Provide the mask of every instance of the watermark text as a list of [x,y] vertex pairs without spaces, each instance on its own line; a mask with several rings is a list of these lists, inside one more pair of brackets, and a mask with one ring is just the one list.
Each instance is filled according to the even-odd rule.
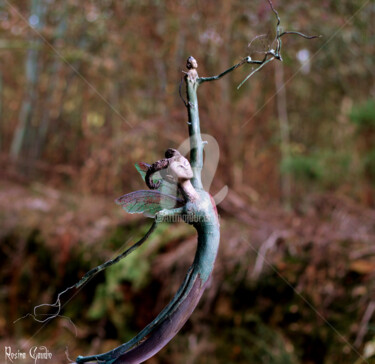
[[27,360],[27,363],[29,363],[31,358],[35,363],[39,362],[39,363],[43,360],[51,360],[53,355],[45,346],[34,346],[30,348],[27,352],[19,350],[20,349],[15,350],[10,346],[5,346],[4,349],[5,359],[5,363],[15,363]]

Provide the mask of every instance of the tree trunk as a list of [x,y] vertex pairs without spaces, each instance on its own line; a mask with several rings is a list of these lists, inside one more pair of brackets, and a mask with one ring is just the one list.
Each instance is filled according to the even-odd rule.
[[[276,97],[278,120],[279,120],[280,134],[281,163],[289,159],[290,155],[290,131],[287,107],[287,99],[286,92],[284,84],[284,67],[282,63],[276,63],[274,69],[276,92]],[[291,206],[291,178],[290,173],[286,171],[285,173],[281,172],[280,176],[281,180],[281,196],[282,202],[285,207],[289,209]]]
[[[3,76],[1,70],[0,71],[0,121],[4,120],[3,119],[2,111],[3,105]],[[2,132],[3,128],[0,122],[0,153],[1,155],[2,143],[2,138],[3,140]]]
[[[26,156],[28,151],[33,142],[32,139],[32,121],[38,92],[37,87],[39,79],[39,68],[38,64],[39,56],[39,49],[43,41],[33,31],[30,40],[30,47],[27,53],[25,65],[26,80],[25,93],[20,112],[18,125],[11,144],[10,154],[13,159],[18,159],[24,150]],[[34,23],[30,24],[39,32],[43,26],[44,11],[43,0],[33,0],[31,4],[31,10],[29,19]]]

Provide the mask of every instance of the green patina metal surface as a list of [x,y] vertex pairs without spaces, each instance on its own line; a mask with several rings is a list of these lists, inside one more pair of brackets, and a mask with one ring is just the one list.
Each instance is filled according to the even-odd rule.
[[[156,216],[156,222],[165,221],[172,217],[181,217],[185,222],[194,226],[198,234],[198,241],[196,254],[193,263],[177,293],[169,304],[162,310],[158,316],[137,335],[133,339],[117,348],[103,354],[83,357],[81,356],[76,359],[77,363],[89,362],[94,361],[107,364],[122,363],[140,363],[154,355],[174,337],[190,316],[199,301],[214,267],[220,240],[220,227],[215,204],[212,198],[203,188],[201,178],[201,173],[203,166],[203,151],[204,143],[201,138],[197,91],[200,81],[194,66],[192,67],[185,77],[188,102],[189,131],[191,147],[190,156],[190,162],[193,173],[192,185],[198,197],[191,199],[185,193],[186,203],[181,207],[164,209],[160,211],[157,207],[159,197],[155,195],[156,191],[138,191],[144,193],[145,201],[139,200],[136,193],[129,194],[118,199],[117,203],[129,202],[128,206],[124,208],[130,213],[146,211],[149,202],[156,206],[152,209]],[[138,165],[137,168],[143,175],[146,169]],[[174,206],[174,202],[171,198],[170,207]]]

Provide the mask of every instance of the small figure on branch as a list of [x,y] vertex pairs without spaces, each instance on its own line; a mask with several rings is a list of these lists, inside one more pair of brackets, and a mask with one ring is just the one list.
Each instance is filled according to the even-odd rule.
[[[260,69],[275,59],[281,61],[282,37],[289,34],[309,39],[316,38],[316,36],[307,36],[301,33],[292,31],[281,31],[279,16],[272,3],[267,0],[277,20],[276,28],[275,49],[269,47],[264,53],[263,60],[253,60],[249,55],[235,65],[216,76],[200,78],[197,71],[198,63],[192,56],[187,59],[185,78],[187,99],[184,103],[188,110],[188,125],[190,140],[190,162],[175,149],[167,149],[164,158],[150,165],[141,162],[136,166],[150,189],[133,192],[125,195],[116,200],[128,213],[141,213],[154,219],[152,226],[143,238],[117,257],[89,271],[78,283],[59,294],[56,303],[48,306],[58,308],[58,313],[46,318],[43,322],[58,316],[61,310],[60,296],[70,289],[80,287],[99,272],[122,259],[145,242],[160,222],[182,220],[194,226],[197,232],[198,242],[194,260],[185,278],[173,299],[159,314],[156,318],[131,340],[106,353],[84,357],[79,355],[75,363],[94,362],[109,364],[131,363],[135,364],[143,362],[157,353],[174,337],[192,314],[202,295],[213,270],[220,239],[220,226],[215,203],[211,196],[203,189],[201,175],[203,164],[203,150],[205,142],[201,138],[197,91],[199,85],[205,82],[217,80],[239,67],[246,64],[257,65],[241,83],[238,88]],[[160,177],[155,177],[156,172],[160,172]],[[34,309],[34,318],[38,315]]]

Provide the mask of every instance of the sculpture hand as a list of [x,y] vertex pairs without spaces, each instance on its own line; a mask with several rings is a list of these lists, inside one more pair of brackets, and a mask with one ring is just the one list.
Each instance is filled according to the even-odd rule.
[[155,221],[158,222],[164,222],[166,218],[168,215],[168,210],[166,209],[164,209],[160,211],[155,215]]
[[160,222],[173,222],[172,217],[176,217],[181,216],[182,212],[183,214],[184,208],[182,207],[178,208],[172,209],[164,209],[158,212],[155,216],[155,221],[159,223]]

